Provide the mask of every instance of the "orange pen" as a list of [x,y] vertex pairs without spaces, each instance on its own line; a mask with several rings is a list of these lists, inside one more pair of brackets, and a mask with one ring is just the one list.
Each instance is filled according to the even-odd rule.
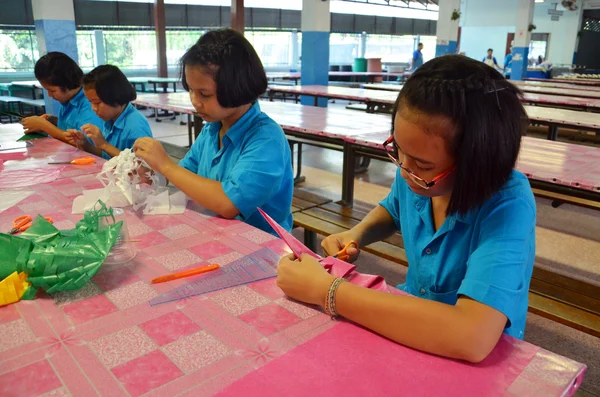
[[206,273],[220,268],[220,265],[216,264],[211,264],[206,266],[176,273],[174,273],[159,277],[155,278],[151,281],[152,284],[175,280],[181,278],[187,277],[200,274]]
[[87,157],[83,157],[75,159],[71,161],[59,162],[50,162],[47,164],[66,164],[83,165],[87,165],[95,163],[95,158],[94,158],[90,156],[85,156]]

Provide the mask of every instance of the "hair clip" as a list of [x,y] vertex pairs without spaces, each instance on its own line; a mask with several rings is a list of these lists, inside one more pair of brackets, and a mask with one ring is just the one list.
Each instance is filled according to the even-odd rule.
[[492,79],[493,89],[491,89],[487,91],[483,92],[486,94],[495,93],[497,101],[498,108],[501,110],[502,110],[499,99],[498,92],[504,90],[508,88],[509,87],[505,86],[501,88],[497,88],[495,79]]

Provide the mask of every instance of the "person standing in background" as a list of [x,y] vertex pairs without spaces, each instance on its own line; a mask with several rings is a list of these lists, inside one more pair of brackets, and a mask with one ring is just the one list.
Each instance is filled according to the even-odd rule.
[[512,67],[513,54],[512,53],[513,48],[511,44],[510,51],[505,57],[504,62],[504,74],[506,79],[510,79],[510,78]]
[[503,69],[498,65],[496,58],[493,55],[493,49],[489,48],[487,52],[487,56],[483,58],[482,62],[486,64],[491,67],[495,67],[501,70]]
[[423,46],[424,48],[423,43],[418,43],[417,50],[414,51],[413,54],[411,61],[410,67],[410,71],[413,72],[419,67],[423,64],[423,56],[422,52]]

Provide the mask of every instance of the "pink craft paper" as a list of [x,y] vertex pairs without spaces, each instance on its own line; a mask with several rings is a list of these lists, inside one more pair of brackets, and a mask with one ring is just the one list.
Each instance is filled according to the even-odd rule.
[[300,257],[301,255],[306,254],[310,255],[318,259],[322,259],[320,257],[299,241],[292,235],[284,229],[266,213],[262,209],[258,208],[258,210],[265,219],[273,228],[282,240],[284,240],[296,257]]
[[52,182],[57,179],[60,175],[62,167],[55,169],[39,169],[17,170],[7,170],[5,169],[0,172],[0,189],[7,189],[24,187],[41,184]]
[[538,347],[504,335],[488,358],[476,365],[422,353],[400,345],[351,323],[340,322],[338,325],[234,383],[220,392],[217,396],[365,396],[502,396],[539,351]]

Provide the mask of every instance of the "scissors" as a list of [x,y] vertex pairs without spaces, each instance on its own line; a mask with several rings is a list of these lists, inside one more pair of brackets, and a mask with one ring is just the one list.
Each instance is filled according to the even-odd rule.
[[346,253],[348,249],[353,246],[354,246],[358,251],[359,247],[358,243],[354,241],[350,241],[346,246],[335,255],[332,257],[339,259],[343,261],[347,261],[350,257],[350,255]]
[[[22,232],[26,230],[31,226],[32,222],[32,217],[28,215],[24,215],[14,219],[13,226],[9,232],[10,235],[16,234]],[[53,222],[52,218],[48,217],[43,218],[50,223],[54,223]]]
[[85,156],[87,157],[82,157],[74,159],[75,160],[60,162],[48,162],[48,164],[66,164],[83,165],[87,165],[95,163],[95,159],[94,158],[90,156]]

